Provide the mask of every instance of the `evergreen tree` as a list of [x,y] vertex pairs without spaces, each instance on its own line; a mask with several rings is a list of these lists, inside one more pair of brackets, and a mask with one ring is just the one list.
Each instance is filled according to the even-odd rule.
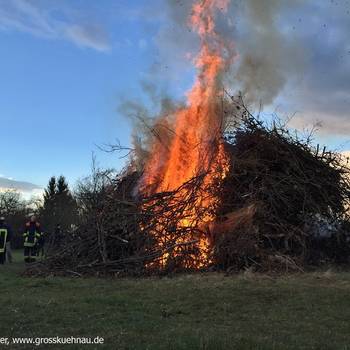
[[78,213],[76,201],[71,193],[67,182],[64,176],[61,176],[57,179],[51,176],[47,187],[44,192],[44,201],[40,216],[45,230],[50,233],[54,232],[57,225],[60,224],[63,232],[68,232],[73,224],[77,223]]
[[53,223],[52,221],[55,219],[55,212],[56,184],[56,179],[54,176],[50,178],[47,188],[44,191],[44,204],[40,215],[46,227],[50,226],[50,230]]
[[54,176],[50,178],[48,185],[44,192],[44,202],[47,201],[51,201],[54,199],[56,192],[56,180],[55,176]]
[[57,194],[62,195],[70,196],[70,192],[69,190],[68,183],[66,181],[65,177],[61,175],[58,179],[57,184]]

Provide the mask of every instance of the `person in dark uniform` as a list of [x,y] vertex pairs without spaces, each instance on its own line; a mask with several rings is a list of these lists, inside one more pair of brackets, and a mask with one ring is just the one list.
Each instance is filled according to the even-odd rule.
[[38,249],[38,244],[39,240],[42,236],[42,232],[41,227],[39,222],[37,222],[36,217],[32,216],[29,222],[26,223],[25,228],[23,235],[24,239],[24,261],[28,263],[35,262],[36,260]]
[[12,235],[12,231],[10,227],[5,223],[5,219],[4,217],[0,217],[0,264],[4,264],[6,260],[6,255],[7,251],[8,243],[11,242]]

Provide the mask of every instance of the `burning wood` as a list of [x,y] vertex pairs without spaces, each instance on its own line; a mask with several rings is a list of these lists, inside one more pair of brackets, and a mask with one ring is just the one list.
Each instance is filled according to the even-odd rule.
[[[206,183],[207,172],[197,175],[174,190],[134,197],[134,192],[143,177],[138,173],[125,174],[106,186],[99,198],[98,204],[86,218],[86,223],[79,228],[74,237],[68,240],[62,249],[48,257],[44,263],[33,268],[30,273],[67,273],[72,270],[77,273],[114,274],[127,273],[136,274],[165,273],[174,271],[212,268],[227,270],[238,270],[249,267],[264,271],[301,269],[306,265],[327,262],[347,262],[350,251],[348,242],[349,215],[348,211],[350,187],[348,167],[339,154],[312,147],[309,139],[303,141],[291,135],[285,127],[273,125],[270,129],[245,111],[240,126],[232,132],[226,133],[224,147],[229,160],[229,167],[224,179],[220,176],[223,169],[211,170],[217,175],[212,183]],[[327,239],[319,236],[315,222],[320,218],[337,229],[332,231]],[[207,200],[206,196],[218,199],[213,206],[200,205]]]
[[[197,32],[201,41],[201,49],[196,58],[195,62],[198,72],[197,78],[187,98],[187,106],[175,112],[172,133],[167,136],[167,143],[158,135],[152,139],[151,152],[139,185],[139,191],[142,196],[150,196],[157,193],[176,191],[176,196],[169,197],[166,203],[171,221],[170,227],[167,215],[157,215],[155,219],[156,223],[151,229],[148,225],[142,228],[152,235],[157,242],[158,248],[162,249],[168,242],[183,243],[196,237],[198,243],[196,249],[196,259],[184,262],[184,267],[200,267],[207,266],[211,261],[209,252],[210,244],[208,237],[197,232],[197,228],[215,220],[215,210],[219,203],[219,197],[210,189],[225,177],[229,167],[222,140],[223,116],[218,97],[222,96],[219,81],[222,73],[232,58],[224,55],[225,44],[216,33],[214,17],[217,10],[226,11],[229,2],[225,0],[206,0],[197,2],[194,6],[190,22],[191,28]],[[148,201],[142,208],[146,211],[151,209],[164,211],[162,204],[155,201]],[[197,177],[201,179],[192,187],[182,185]],[[163,268],[166,264],[170,256],[167,252],[160,261]],[[179,230],[183,230],[186,234],[179,234]],[[163,120],[158,121],[159,128]],[[179,255],[183,248],[179,248]]]
[[[44,264],[33,268],[45,272],[62,273],[72,271],[76,273],[148,273],[211,268],[222,269],[241,269],[252,265],[261,270],[300,268],[314,259],[315,236],[309,224],[317,215],[338,226],[337,235],[331,242],[335,245],[334,252],[342,252],[339,256],[344,256],[345,228],[350,223],[347,211],[350,189],[349,170],[338,154],[311,148],[310,139],[304,141],[292,136],[284,126],[268,127],[252,116],[242,103],[238,104],[224,96],[220,79],[233,59],[232,43],[224,42],[215,31],[215,12],[227,10],[228,0],[200,0],[194,6],[190,21],[191,28],[197,32],[201,41],[201,48],[195,60],[198,73],[194,85],[187,95],[187,105],[158,119],[148,142],[150,146],[142,172],[129,172],[103,188],[95,205],[73,239],[67,241],[63,249],[48,257]],[[312,261],[317,263],[324,259],[333,261],[337,258],[324,249],[323,257]],[[239,121],[233,129],[230,121]]]

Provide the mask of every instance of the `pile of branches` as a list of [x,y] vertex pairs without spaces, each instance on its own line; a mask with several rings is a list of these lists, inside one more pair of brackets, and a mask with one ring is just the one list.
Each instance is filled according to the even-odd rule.
[[[187,182],[174,191],[164,192],[143,198],[135,196],[135,189],[142,174],[136,172],[126,175],[119,176],[111,181],[100,180],[106,175],[99,171],[92,176],[97,185],[89,186],[80,191],[87,197],[84,201],[90,204],[84,216],[84,220],[73,234],[65,237],[60,247],[52,247],[44,261],[31,266],[25,273],[31,275],[73,275],[77,276],[88,275],[111,275],[122,276],[127,275],[164,274],[181,270],[193,270],[200,265],[202,259],[198,245],[201,238],[208,233],[202,223],[202,218],[210,215],[211,208],[199,208],[195,216],[188,214],[191,218],[191,225],[184,227],[180,224],[191,210],[193,204],[203,192],[201,185],[206,174],[201,174]],[[169,257],[164,264],[164,255]],[[174,201],[177,197],[182,199]],[[186,193],[185,199],[182,193]]]
[[244,106],[243,121],[240,126],[226,135],[227,147],[232,160],[232,169],[224,181],[221,199],[222,205],[218,214],[224,218],[225,228],[216,234],[214,245],[216,266],[220,269],[232,268],[237,270],[251,266],[260,270],[301,270],[306,266],[328,263],[342,264],[347,262],[350,255],[349,234],[349,214],[350,176],[348,162],[341,154],[312,145],[312,133],[301,139],[296,133],[292,133],[285,125],[275,121],[269,126],[251,115]]
[[[219,270],[239,270],[247,268],[263,271],[302,270],[307,266],[325,263],[347,263],[350,250],[348,242],[350,178],[348,166],[340,154],[312,146],[311,136],[301,139],[284,125],[275,122],[269,126],[250,114],[243,106],[241,122],[233,129],[225,133],[225,147],[231,161],[230,169],[224,180],[210,188],[203,189],[202,184],[205,173],[198,175],[175,191],[159,193],[145,198],[136,195],[135,190],[142,174],[138,172],[129,172],[110,178],[110,174],[95,170],[87,185],[80,187],[81,223],[75,232],[65,239],[62,245],[50,251],[45,261],[30,268],[27,274],[71,274],[80,276],[85,274],[110,275],[144,275],[150,273],[165,273],[202,266]],[[180,224],[185,214],[203,193],[219,197],[221,205],[217,207],[198,209],[187,228]],[[204,237],[211,242],[211,249],[204,264],[200,264],[200,253],[197,243]],[[209,216],[217,218],[212,222],[204,224],[202,219]],[[164,265],[164,255],[168,259]]]
[[116,177],[111,171],[104,171],[95,167],[94,162],[91,175],[79,183],[76,195],[80,212],[81,221],[76,230],[70,234],[63,233],[64,238],[59,245],[51,245],[44,261],[34,264],[27,269],[26,274],[33,275],[45,275],[49,274],[82,276],[88,274],[99,275],[129,273],[137,274],[143,269],[143,265],[137,257],[144,245],[144,239],[139,227],[139,208],[132,195],[140,175],[135,172],[127,175],[121,174]]

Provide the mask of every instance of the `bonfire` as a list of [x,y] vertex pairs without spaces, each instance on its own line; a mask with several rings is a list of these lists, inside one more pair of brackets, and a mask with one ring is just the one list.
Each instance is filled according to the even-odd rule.
[[[144,197],[148,197],[158,193],[171,192],[176,191],[176,195],[168,198],[166,206],[173,208],[164,215],[156,214],[152,220],[143,227],[155,240],[160,251],[170,244],[176,246],[172,253],[166,252],[159,261],[151,266],[163,267],[186,247],[190,246],[191,253],[186,250],[191,259],[184,259],[182,267],[193,268],[208,266],[211,261],[210,253],[211,245],[209,236],[203,233],[204,228],[211,222],[215,220],[215,213],[219,204],[219,196],[212,188],[218,186],[229,170],[229,160],[224,146],[223,137],[224,115],[222,108],[222,88],[220,78],[232,59],[231,55],[224,55],[231,51],[216,33],[214,17],[217,10],[227,11],[228,1],[209,0],[196,3],[193,7],[193,12],[190,18],[190,27],[200,35],[201,49],[194,61],[198,71],[197,77],[194,85],[187,95],[187,106],[178,110],[172,115],[173,123],[169,129],[169,115],[165,118],[161,116],[156,125],[156,130],[151,141],[150,155],[146,163],[143,175],[140,180],[138,192]],[[147,211],[152,208],[156,211],[164,212],[164,206],[156,200],[147,202],[141,209]],[[185,185],[194,178],[199,179],[196,184]]]
[[[287,126],[278,124],[266,125],[248,111],[242,99],[231,96],[223,89],[222,78],[235,58],[233,44],[222,39],[215,30],[215,16],[218,11],[226,12],[228,0],[202,0],[195,3],[189,21],[190,27],[197,32],[201,43],[200,50],[194,61],[197,71],[194,85],[188,93],[186,105],[156,118],[147,139],[148,150],[144,150],[141,170],[134,169],[135,158],[126,170],[115,179],[102,186],[97,203],[75,233],[74,239],[68,238],[63,248],[51,252],[45,262],[32,268],[29,273],[57,273],[142,274],[189,270],[206,270],[210,269],[235,270],[252,267],[259,270],[302,270],[306,265],[324,262],[346,262],[347,249],[348,206],[350,189],[349,170],[340,155],[312,145],[309,137],[303,140],[290,133]],[[318,222],[320,217],[335,228],[325,245],[320,236]]]

